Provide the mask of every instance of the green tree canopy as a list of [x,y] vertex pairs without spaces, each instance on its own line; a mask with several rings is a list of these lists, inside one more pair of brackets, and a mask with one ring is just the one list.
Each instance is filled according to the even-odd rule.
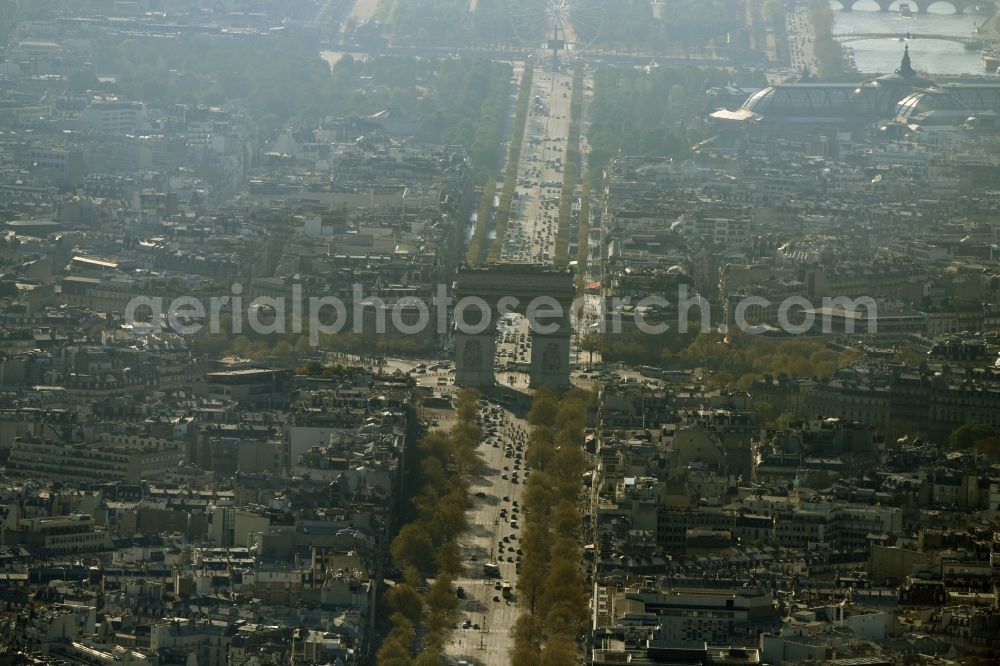
[[1000,433],[993,427],[987,424],[979,423],[965,424],[953,431],[949,437],[949,444],[952,449],[959,451],[968,451],[973,450],[995,456],[1000,452]]

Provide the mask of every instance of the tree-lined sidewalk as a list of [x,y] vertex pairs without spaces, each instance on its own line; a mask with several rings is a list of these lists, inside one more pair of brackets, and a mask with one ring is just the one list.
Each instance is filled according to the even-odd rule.
[[587,621],[588,597],[582,563],[580,494],[583,488],[582,476],[587,464],[583,446],[586,415],[592,401],[591,393],[576,390],[560,396],[544,388],[536,394],[528,419],[533,428],[530,434],[526,454],[526,464],[531,470],[523,499],[524,531],[521,542],[524,553],[521,570],[517,580],[517,595],[522,611],[512,630],[514,644],[510,662],[520,665],[571,666],[579,662],[577,637]]
[[453,630],[458,604],[453,582],[462,572],[461,554],[458,540],[467,528],[466,512],[471,503],[469,492],[470,480],[482,472],[483,462],[477,449],[482,434],[475,421],[479,411],[479,393],[473,389],[464,389],[455,401],[458,420],[449,432],[434,431],[427,434],[418,445],[420,456],[421,492],[412,498],[417,518],[402,527],[389,548],[393,562],[404,571],[404,580],[390,588],[386,595],[391,627],[378,653],[378,664],[388,666],[404,666],[444,663],[444,650]]

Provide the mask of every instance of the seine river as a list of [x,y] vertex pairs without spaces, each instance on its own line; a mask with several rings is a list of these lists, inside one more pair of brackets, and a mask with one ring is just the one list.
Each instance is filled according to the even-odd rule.
[[[834,33],[900,33],[952,35],[968,37],[988,18],[984,15],[955,15],[950,6],[939,4],[932,6],[927,14],[918,14],[911,3],[915,15],[903,18],[897,11],[885,13],[879,11],[876,3],[871,0],[860,0],[851,11],[842,11],[836,1],[831,2],[835,16]],[[908,39],[913,65],[916,69],[939,74],[983,74],[979,50],[967,51],[961,44],[942,40]],[[846,46],[853,47],[856,65],[861,72],[890,72],[898,67],[905,44],[895,39],[878,39],[849,42]]]

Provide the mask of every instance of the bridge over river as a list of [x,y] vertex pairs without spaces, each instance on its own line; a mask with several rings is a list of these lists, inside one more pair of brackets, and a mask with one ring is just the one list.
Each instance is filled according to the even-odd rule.
[[[957,15],[972,11],[976,11],[978,7],[992,4],[983,0],[874,0],[882,12],[889,12],[898,9],[899,5],[906,4],[915,9],[917,13],[926,13],[932,5],[941,4],[951,6]],[[843,10],[851,11],[860,0],[836,0]]]
[[976,35],[965,37],[960,35],[946,34],[899,32],[874,32],[868,33],[850,32],[833,35],[834,39],[842,43],[866,40],[885,39],[896,39],[900,41],[911,40],[941,40],[959,43],[970,49],[978,49],[992,45],[1000,45],[1000,38]]

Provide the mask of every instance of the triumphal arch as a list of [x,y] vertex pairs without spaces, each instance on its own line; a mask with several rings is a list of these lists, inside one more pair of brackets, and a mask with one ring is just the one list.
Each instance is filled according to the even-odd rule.
[[481,267],[467,267],[459,270],[453,289],[455,301],[455,339],[456,385],[488,389],[495,385],[494,360],[496,353],[496,328],[499,318],[508,312],[523,314],[528,318],[532,343],[529,374],[531,387],[550,386],[561,389],[570,387],[570,342],[572,333],[571,310],[576,293],[572,270],[521,264],[497,264]]

